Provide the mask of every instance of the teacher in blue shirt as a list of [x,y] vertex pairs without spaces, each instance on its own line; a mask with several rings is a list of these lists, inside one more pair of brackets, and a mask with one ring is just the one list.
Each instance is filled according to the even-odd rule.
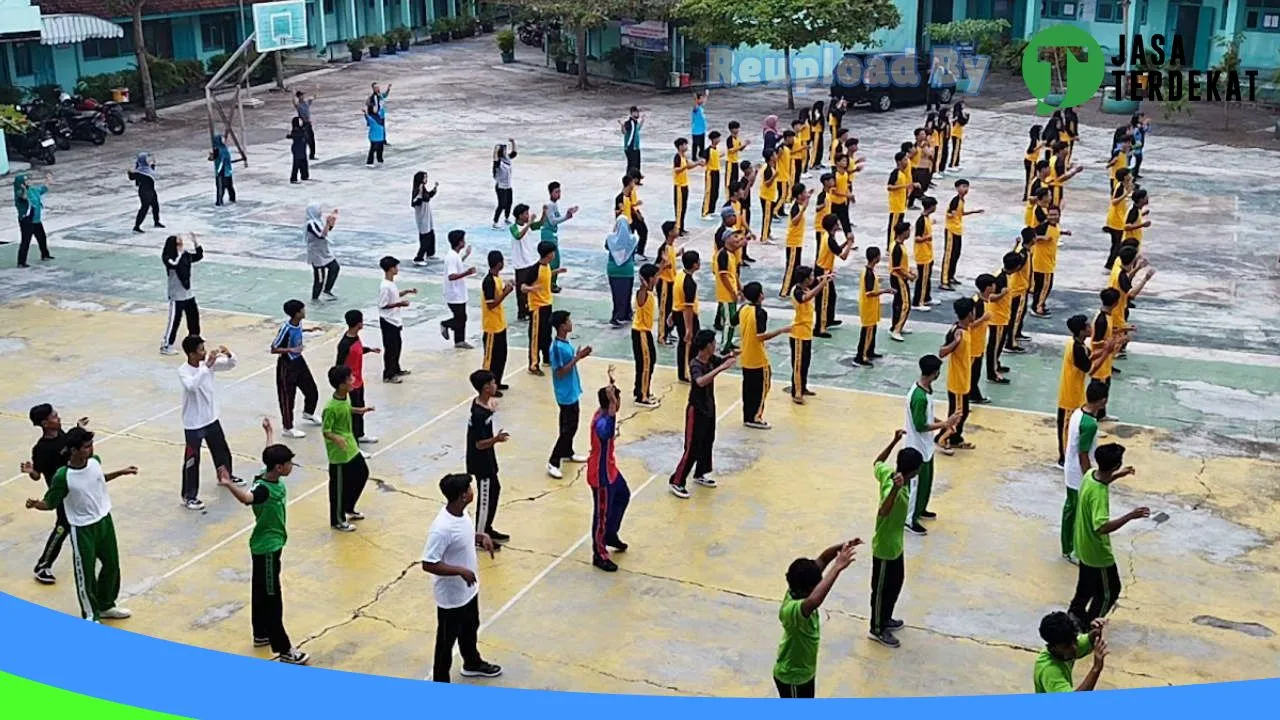
[[694,103],[691,113],[691,120],[692,156],[695,160],[702,158],[705,150],[705,138],[707,131],[707,125],[704,108],[709,91],[704,90],[694,93]]

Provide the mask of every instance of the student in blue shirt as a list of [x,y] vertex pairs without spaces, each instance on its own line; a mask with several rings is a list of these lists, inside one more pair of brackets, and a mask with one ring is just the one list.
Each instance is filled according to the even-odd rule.
[[219,206],[223,205],[224,194],[231,203],[236,203],[236,194],[233,179],[233,164],[232,157],[222,135],[214,135],[212,139],[212,149],[208,159],[214,163],[215,177],[216,199],[215,205]]
[[580,411],[579,402],[582,391],[577,364],[593,352],[589,345],[576,350],[567,338],[573,329],[569,311],[558,310],[551,314],[551,324],[556,336],[550,347],[550,354],[554,392],[559,411],[559,434],[548,461],[547,472],[552,477],[560,480],[563,476],[560,467],[562,460],[577,463],[586,462],[587,458],[574,452],[573,443],[578,428]]
[[368,137],[370,144],[366,162],[366,166],[373,166],[375,158],[380,166],[383,162],[383,151],[386,143],[385,116],[377,112],[371,112],[371,108],[366,108],[364,116],[368,129]]
[[304,302],[292,299],[283,304],[283,311],[287,318],[280,328],[271,345],[270,353],[277,356],[276,386],[284,430],[283,435],[290,438],[302,438],[307,435],[294,427],[294,410],[297,392],[301,391],[304,398],[303,419],[313,426],[320,426],[323,422],[315,415],[319,398],[316,383],[303,356],[304,346],[304,333],[315,332],[315,328],[303,329],[302,324],[306,315]]
[[46,174],[42,181],[33,180],[25,173],[19,173],[14,180],[15,206],[18,212],[20,229],[20,243],[17,261],[17,268],[28,268],[27,260],[32,237],[36,239],[41,255],[41,259],[46,261],[54,259],[48,249],[45,231],[43,227],[43,195],[47,192],[50,175]]
[[701,158],[704,152],[707,129],[707,124],[704,111],[704,107],[709,91],[703,90],[694,94],[694,103],[691,113],[692,158]]

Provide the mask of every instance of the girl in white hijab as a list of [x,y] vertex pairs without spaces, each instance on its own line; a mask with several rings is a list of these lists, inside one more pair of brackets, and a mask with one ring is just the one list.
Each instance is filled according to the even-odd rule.
[[308,261],[313,269],[312,301],[319,300],[323,294],[326,300],[337,300],[332,291],[340,270],[340,266],[330,249],[328,236],[337,222],[339,210],[335,209],[328,215],[322,217],[321,205],[317,202],[312,202],[306,209],[307,220],[304,232]]
[[636,243],[631,233],[630,225],[620,206],[614,209],[617,214],[613,231],[606,239],[605,245],[608,252],[607,273],[613,304],[610,323],[615,328],[623,327],[631,318],[631,299],[633,295],[635,270],[634,259]]

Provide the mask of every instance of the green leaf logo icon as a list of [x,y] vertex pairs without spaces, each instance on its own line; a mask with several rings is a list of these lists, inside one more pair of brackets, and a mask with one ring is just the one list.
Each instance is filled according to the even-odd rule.
[[[1083,29],[1068,23],[1046,27],[1034,36],[1025,49],[1022,60],[1022,76],[1031,96],[1038,100],[1037,115],[1049,115],[1055,110],[1080,106],[1094,96],[1103,83],[1105,72],[1105,61],[1101,47],[1097,40]],[[1053,104],[1046,101],[1054,94],[1055,77],[1064,90],[1061,100]],[[1085,60],[1080,60],[1072,50],[1079,48],[1085,52]]]

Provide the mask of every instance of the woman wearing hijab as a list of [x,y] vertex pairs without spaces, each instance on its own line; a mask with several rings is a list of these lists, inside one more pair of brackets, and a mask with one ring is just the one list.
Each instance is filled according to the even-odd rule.
[[411,205],[414,210],[416,224],[418,232],[418,250],[413,261],[415,265],[421,265],[425,263],[427,258],[435,258],[435,241],[433,216],[430,202],[438,192],[438,181],[428,188],[428,174],[424,171],[419,171],[414,175]]
[[322,217],[321,204],[314,202],[307,207],[307,221],[304,233],[307,251],[307,259],[313,269],[313,287],[311,296],[313,301],[319,300],[322,292],[326,300],[337,300],[332,291],[340,270],[340,266],[330,250],[328,237],[338,218],[338,210],[334,209],[328,216]]
[[199,335],[201,330],[198,308],[191,282],[191,264],[203,260],[204,252],[193,234],[189,234],[192,248],[186,248],[183,237],[174,235],[165,239],[161,257],[167,272],[167,291],[169,306],[169,315],[160,350],[162,355],[175,355],[178,351],[174,348],[179,328],[185,316],[188,335]]
[[515,139],[508,139],[508,144],[499,144],[494,147],[492,173],[494,179],[497,204],[493,217],[493,229],[500,229],[504,226],[498,222],[501,216],[505,225],[509,225],[513,199],[512,180],[512,161],[517,155]]
[[762,127],[763,143],[762,156],[767,158],[769,153],[774,152],[781,138],[781,134],[778,127],[778,118],[775,114],[765,117]]
[[158,197],[155,187],[155,164],[149,153],[138,153],[134,168],[128,172],[129,179],[135,182],[140,203],[133,228],[134,233],[144,233],[141,224],[149,210],[152,215],[154,227],[159,228],[164,228],[159,219],[159,210]]
[[635,244],[627,217],[623,212],[622,201],[615,205],[615,224],[612,232],[606,239],[605,245],[608,252],[607,273],[612,299],[612,308],[610,325],[615,328],[625,327],[632,317],[631,299],[633,294],[635,270],[634,262]]
[[308,145],[310,136],[305,121],[300,116],[295,116],[292,121],[291,129],[286,137],[291,140],[292,167],[290,178],[291,185],[299,183],[299,174],[304,182],[309,179]]
[[233,180],[232,158],[229,149],[225,143],[222,135],[214,135],[212,139],[212,149],[208,159],[214,162],[216,195],[216,206],[223,206],[224,193],[229,201],[234,204],[237,200]]
[[27,259],[32,238],[36,239],[41,255],[41,260],[45,261],[54,259],[48,251],[45,231],[43,227],[43,195],[48,189],[47,185],[52,175],[46,174],[43,181],[33,181],[27,173],[18,173],[14,180],[14,195],[15,207],[19,215],[20,241],[17,263],[18,268],[27,268]]

